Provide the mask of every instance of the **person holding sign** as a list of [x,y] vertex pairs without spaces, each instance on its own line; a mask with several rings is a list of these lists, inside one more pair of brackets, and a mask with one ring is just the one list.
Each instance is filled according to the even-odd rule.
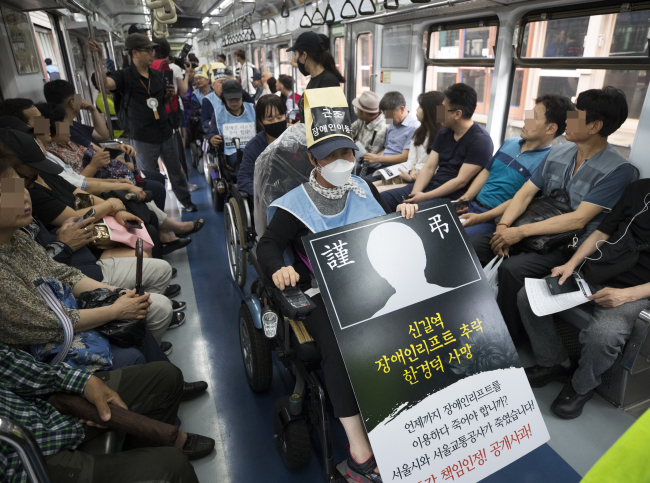
[[[306,289],[310,287],[310,266],[301,238],[310,233],[315,233],[384,215],[389,211],[375,187],[351,174],[354,167],[354,151],[358,148],[351,137],[349,109],[342,91],[339,87],[305,90],[305,122],[310,161],[314,167],[309,180],[272,203],[268,212],[270,222],[258,245],[257,257],[264,273],[280,290],[299,284]],[[350,477],[359,482],[382,482],[378,470],[346,369],[320,293],[308,292],[317,307],[304,322],[310,334],[317,343],[322,355],[321,364],[336,416],[341,420],[350,444],[350,454],[347,461],[347,472]],[[293,266],[285,266],[283,253],[289,246],[296,252],[300,261]],[[412,218],[417,211],[417,205],[401,204],[396,209],[406,218]]]
[[256,134],[255,104],[243,102],[243,90],[241,84],[234,80],[226,80],[221,87],[220,104],[216,105],[208,133],[211,145],[216,147],[223,143],[224,151],[230,165],[235,166],[237,159],[234,139],[238,138],[242,150]]

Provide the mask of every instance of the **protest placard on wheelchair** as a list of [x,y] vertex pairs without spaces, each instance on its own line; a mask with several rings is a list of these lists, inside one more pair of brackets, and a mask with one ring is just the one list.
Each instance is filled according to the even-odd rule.
[[303,240],[356,396],[362,417],[383,478],[387,481],[426,482],[454,478],[469,483],[478,481],[520,458],[549,440],[549,435],[514,346],[480,264],[450,204],[441,204],[424,208],[410,221],[393,214],[310,235]]

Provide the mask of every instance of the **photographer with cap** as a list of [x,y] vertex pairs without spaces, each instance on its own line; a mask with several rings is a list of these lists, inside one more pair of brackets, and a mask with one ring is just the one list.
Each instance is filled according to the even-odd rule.
[[[283,290],[288,286],[300,285],[304,289],[310,288],[310,269],[302,260],[308,260],[301,237],[315,233],[384,215],[390,212],[375,187],[352,174],[357,146],[350,136],[350,119],[348,107],[326,107],[331,106],[348,106],[343,92],[338,86],[333,88],[305,90],[308,107],[305,122],[310,161],[314,167],[309,180],[273,202],[268,211],[270,222],[257,247],[257,257],[265,276],[272,280],[278,289]],[[321,296],[320,294],[311,297],[316,306],[304,322],[323,355],[321,364],[336,417],[340,419],[349,441],[350,452],[347,461],[347,474],[356,481],[381,483],[381,478],[360,415],[352,387]],[[290,245],[299,255],[299,261],[292,266],[285,266],[283,252]],[[417,211],[417,207],[403,204],[396,208],[406,218],[412,218]],[[327,118],[331,113],[336,114],[338,121],[333,131],[329,126]]]
[[224,143],[224,152],[230,165],[234,167],[237,162],[236,149],[233,139],[238,137],[242,151],[246,145],[256,134],[256,125],[255,108],[253,103],[243,101],[244,92],[240,83],[235,80],[227,80],[220,85],[220,103],[215,108],[208,132],[208,138],[212,146],[216,147]]
[[[310,81],[305,89],[312,89],[332,87],[340,87],[340,84],[345,82],[344,76],[340,73],[336,67],[335,61],[320,35],[312,31],[308,31],[301,34],[287,52],[294,52],[294,59],[300,72],[304,76],[311,76]],[[299,101],[300,119],[304,121],[304,100]]]
[[[193,212],[197,210],[191,199],[179,157],[179,150],[172,130],[177,126],[172,126],[165,107],[166,102],[173,93],[173,87],[166,90],[162,72],[150,68],[154,60],[154,49],[158,46],[142,34],[135,33],[126,38],[125,46],[132,59],[132,65],[107,75],[105,71],[100,72],[108,89],[120,97],[118,117],[123,125],[128,127],[132,144],[137,152],[136,162],[142,169],[156,171],[158,167],[157,160],[161,158],[166,168],[174,193],[186,211]],[[102,48],[95,42],[89,39],[89,50],[103,56]]]

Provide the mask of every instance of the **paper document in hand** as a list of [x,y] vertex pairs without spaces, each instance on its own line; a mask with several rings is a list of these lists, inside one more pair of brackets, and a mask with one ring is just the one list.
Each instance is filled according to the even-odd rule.
[[356,144],[358,148],[358,149],[355,154],[355,158],[357,163],[361,164],[363,162],[363,158],[366,153],[366,149],[360,141],[357,141]]
[[401,172],[400,169],[407,173],[412,169],[412,163],[408,162],[403,163],[378,170],[378,171],[382,176],[385,180],[388,180],[399,176]]
[[531,308],[535,315],[540,317],[560,312],[585,303],[589,301],[588,297],[592,295],[588,284],[581,278],[576,278],[576,282],[581,290],[565,294],[553,295],[544,279],[539,279],[525,278],[525,284],[526,290]]

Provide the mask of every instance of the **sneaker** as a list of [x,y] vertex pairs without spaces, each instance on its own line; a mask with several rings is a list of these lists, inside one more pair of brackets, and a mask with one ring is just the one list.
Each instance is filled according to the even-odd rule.
[[166,356],[170,356],[173,351],[172,343],[166,341],[162,341],[160,345],[160,349],[164,352]]
[[586,403],[593,397],[595,391],[591,390],[586,394],[582,395],[577,393],[572,386],[572,382],[570,379],[552,404],[551,409],[554,414],[563,419],[574,419],[580,416]]
[[377,467],[374,455],[365,462],[360,464],[355,461],[349,453],[346,463],[346,468],[347,476],[354,481],[360,483],[383,483],[382,476],[374,471]]
[[193,184],[188,182],[187,185],[188,191],[192,192],[197,191],[199,187],[198,186],[197,184]]
[[195,212],[198,210],[195,204],[194,203],[190,203],[187,205],[183,206],[183,210],[184,209],[188,212]]
[[186,314],[183,312],[174,312],[173,315],[172,319],[168,327],[168,330],[172,330],[177,328],[184,324],[186,320]]

